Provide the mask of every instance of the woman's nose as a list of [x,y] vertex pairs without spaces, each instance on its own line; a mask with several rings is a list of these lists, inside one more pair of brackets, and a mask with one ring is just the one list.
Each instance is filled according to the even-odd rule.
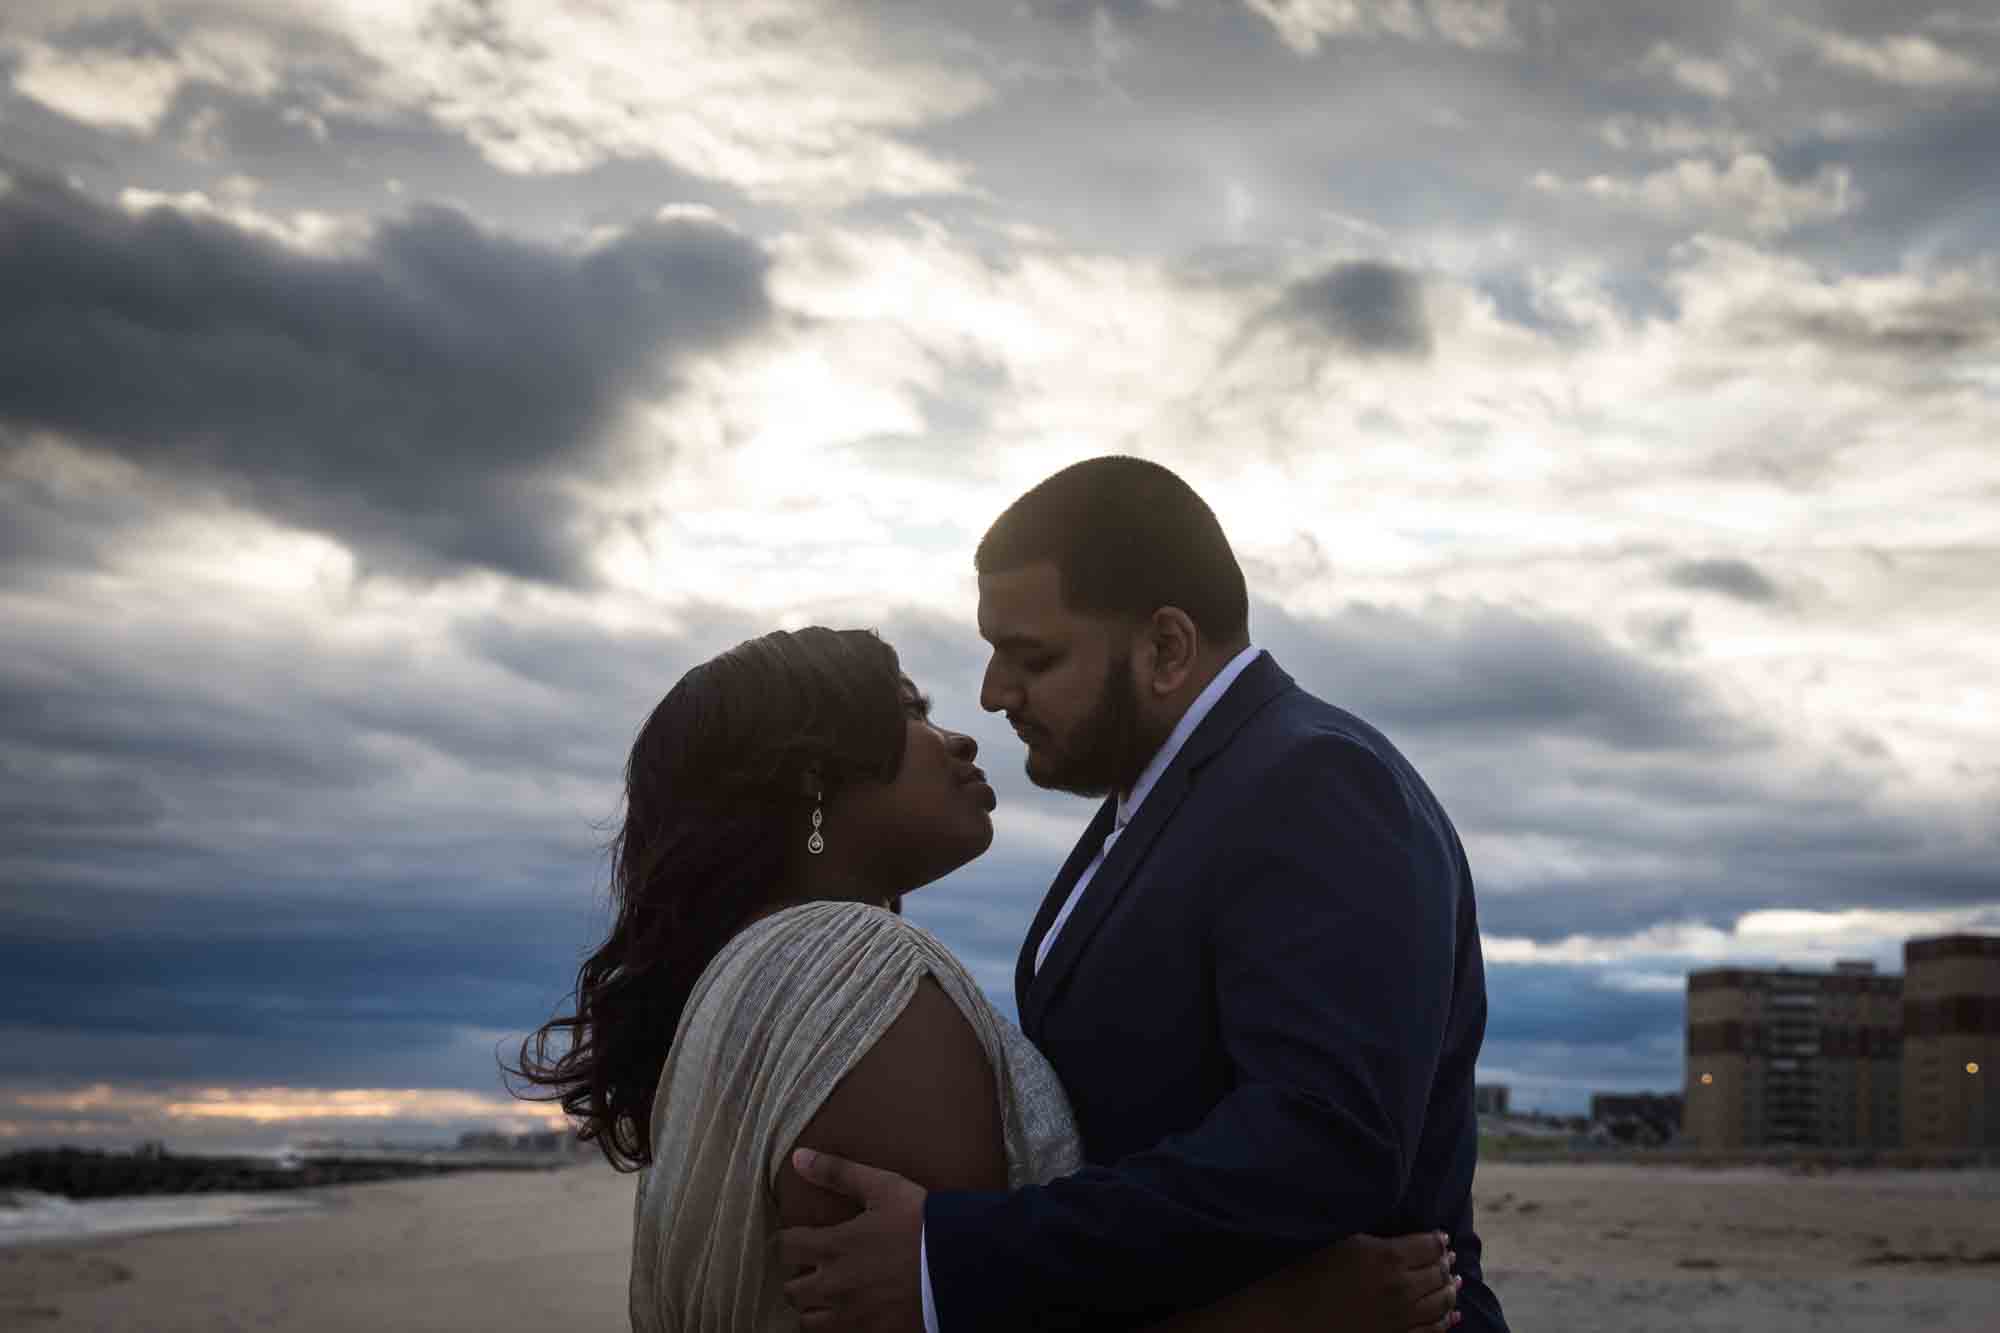
[[955,757],[969,762],[975,759],[978,752],[978,744],[974,738],[963,733],[947,732],[948,751]]

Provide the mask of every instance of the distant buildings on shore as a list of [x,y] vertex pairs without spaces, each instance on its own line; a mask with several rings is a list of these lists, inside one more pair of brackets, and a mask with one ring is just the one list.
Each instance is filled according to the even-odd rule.
[[1905,949],[1903,1078],[1905,1146],[1919,1148],[2000,1148],[2000,1099],[1992,1091],[1995,1077],[2000,1075],[2000,936],[1958,935],[1907,942]]
[[496,1131],[471,1131],[459,1134],[456,1148],[461,1152],[488,1153],[536,1153],[576,1155],[595,1150],[594,1146],[579,1139],[573,1131],[552,1129],[519,1133]]
[[1593,1125],[1603,1127],[1616,1141],[1652,1144],[1666,1143],[1678,1139],[1682,1130],[1684,1111],[1683,1097],[1676,1093],[1635,1092],[1631,1093],[1595,1093],[1591,1096],[1589,1118]]
[[1654,1146],[1673,1142],[1681,1132],[1682,1098],[1678,1093],[1634,1092],[1592,1093],[1588,1116],[1549,1114],[1537,1111],[1513,1112],[1510,1107],[1510,1085],[1476,1084],[1474,1092],[1475,1113],[1482,1119],[1482,1131],[1501,1136],[1562,1136],[1577,1144],[1615,1144]]
[[1990,1090],[2000,1067],[2000,936],[1959,934],[1906,941],[1903,976],[1877,974],[1871,962],[1840,962],[1830,972],[1725,968],[1693,972],[1687,981],[1685,1135],[1691,1145],[1709,1150],[1780,1147],[1982,1150],[2000,1149],[2000,1101]]

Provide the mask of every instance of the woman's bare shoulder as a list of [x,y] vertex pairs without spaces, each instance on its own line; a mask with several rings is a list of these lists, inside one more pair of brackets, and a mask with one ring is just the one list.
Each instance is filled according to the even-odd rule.
[[811,961],[838,956],[854,958],[901,947],[917,929],[885,909],[863,902],[813,902],[787,907],[752,921],[731,938],[718,952],[703,973],[702,990],[719,983],[735,990],[751,984],[766,990],[772,984],[799,983],[812,975]]
[[[996,1076],[986,1051],[958,1004],[928,975],[920,980],[903,1010],[833,1090],[801,1132],[795,1146],[810,1147],[901,1174],[929,1189],[1006,1189],[1008,1176]],[[782,1225],[824,1225],[853,1216],[854,1204],[806,1183],[792,1168],[788,1156],[778,1174],[777,1195]]]

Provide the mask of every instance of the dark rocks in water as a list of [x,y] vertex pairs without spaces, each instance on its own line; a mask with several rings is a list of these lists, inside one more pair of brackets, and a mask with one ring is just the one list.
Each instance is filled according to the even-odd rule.
[[73,1148],[21,1150],[0,1157],[0,1190],[25,1189],[76,1200],[147,1195],[270,1191],[428,1176],[470,1169],[534,1169],[563,1164],[557,1161],[498,1162],[489,1158],[453,1161],[446,1154],[418,1157],[314,1157],[288,1165],[256,1158],[183,1156],[160,1152],[132,1155]]

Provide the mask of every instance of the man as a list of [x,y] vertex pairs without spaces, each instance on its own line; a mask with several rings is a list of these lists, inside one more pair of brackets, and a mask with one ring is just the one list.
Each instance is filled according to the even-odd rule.
[[1015,983],[1022,1026],[1061,1075],[1082,1130],[1087,1166],[1068,1178],[1010,1192],[926,1192],[903,1178],[823,1154],[801,1153],[794,1166],[808,1181],[861,1200],[864,1212],[839,1226],[781,1232],[781,1256],[809,1271],[786,1288],[808,1329],[879,1330],[978,1333],[1050,1328],[1131,1329],[1204,1305],[1348,1235],[1444,1230],[1455,1250],[1463,1331],[1505,1330],[1499,1302],[1483,1282],[1469,1196],[1478,1145],[1472,1081],[1487,1012],[1472,880],[1455,830],[1417,773],[1377,730],[1304,692],[1248,639],[1245,580],[1212,511],[1177,475],[1143,460],[1110,456],[1068,467],[1025,494],[997,520],[977,550],[980,634],[992,646],[981,706],[1005,713],[1028,748],[1026,772],[1040,786],[1107,798],[1054,882],[1023,943]]

